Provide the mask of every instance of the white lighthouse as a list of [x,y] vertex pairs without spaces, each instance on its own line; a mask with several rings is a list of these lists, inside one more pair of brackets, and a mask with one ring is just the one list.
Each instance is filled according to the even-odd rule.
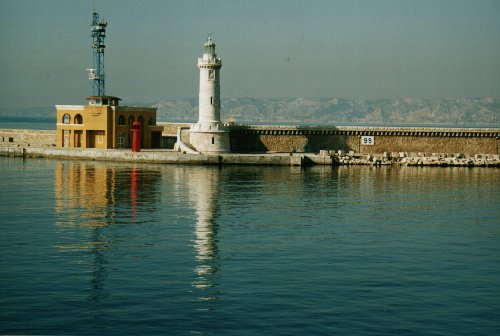
[[210,37],[209,37],[204,45],[204,52],[201,58],[198,58],[198,66],[200,70],[199,95],[199,118],[197,123],[190,126],[190,142],[198,152],[205,153],[221,153],[230,151],[229,132],[220,119],[220,69],[222,65],[221,60],[215,53],[215,45]]

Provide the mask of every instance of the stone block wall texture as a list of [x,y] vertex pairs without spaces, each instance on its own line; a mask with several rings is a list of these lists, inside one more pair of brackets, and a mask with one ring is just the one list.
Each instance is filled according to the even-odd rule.
[[[348,137],[347,141],[350,145],[349,147],[357,152],[370,153],[395,152],[451,153],[467,153],[471,154],[480,153],[497,154],[497,144],[498,140],[494,138],[466,137],[428,137],[406,136],[375,136],[375,146],[359,146],[358,138]],[[357,147],[361,147],[359,151]]]
[[[474,154],[481,153],[498,154],[500,143],[500,129],[465,129],[421,128],[343,127],[321,128],[309,127],[257,126],[240,126],[231,128],[231,149],[235,152],[318,152],[322,150],[340,150],[371,154],[387,152],[455,153]],[[361,136],[373,136],[374,145],[361,145]]]
[[0,146],[22,146],[45,147],[56,146],[56,140],[57,134],[55,130],[40,130],[18,129],[0,129]]
[[163,135],[172,135],[176,136],[177,134],[177,129],[180,127],[188,127],[189,129],[190,124],[184,123],[175,123],[157,122],[158,126],[162,126],[163,128]]

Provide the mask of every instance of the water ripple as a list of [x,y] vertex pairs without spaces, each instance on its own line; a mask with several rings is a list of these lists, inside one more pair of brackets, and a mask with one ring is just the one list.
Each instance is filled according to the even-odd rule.
[[500,175],[496,169],[445,169],[350,167],[301,169],[296,167],[226,167],[222,168],[0,158],[3,175],[0,185],[1,234],[0,239],[0,334],[249,334],[435,334],[444,335],[497,334],[500,330],[500,244],[500,217],[498,210]]

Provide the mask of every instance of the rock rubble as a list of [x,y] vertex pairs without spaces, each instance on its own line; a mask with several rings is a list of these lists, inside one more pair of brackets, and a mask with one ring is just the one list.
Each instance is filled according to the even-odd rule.
[[449,153],[417,153],[395,152],[391,153],[385,152],[381,154],[364,154],[351,152],[347,153],[341,150],[335,152],[330,150],[329,154],[334,164],[339,165],[389,165],[412,166],[442,166],[440,167],[453,166],[480,167],[500,167],[500,156],[497,154],[478,154],[472,155],[457,153],[447,154]]

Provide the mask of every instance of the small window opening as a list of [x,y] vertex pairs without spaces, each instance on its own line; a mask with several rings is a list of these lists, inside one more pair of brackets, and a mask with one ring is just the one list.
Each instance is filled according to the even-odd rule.
[[210,97],[210,104],[213,105],[213,97]]
[[118,125],[125,125],[126,121],[125,122],[125,117],[122,115],[120,115],[118,119]]
[[79,114],[77,114],[74,118],[74,123],[77,124],[83,124],[83,119],[81,115]]
[[213,136],[212,138],[212,144],[216,143],[215,142],[215,140]]
[[65,124],[69,124],[71,120],[69,119],[71,119],[69,114],[64,114],[63,117],[63,123]]

